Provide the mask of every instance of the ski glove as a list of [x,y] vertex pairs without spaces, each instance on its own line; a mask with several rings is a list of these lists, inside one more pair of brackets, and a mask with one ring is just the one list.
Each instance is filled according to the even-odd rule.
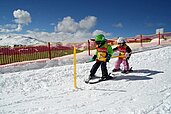
[[111,55],[109,53],[106,57],[106,62],[110,62],[109,61],[111,57]]
[[96,60],[97,56],[98,55],[94,55],[90,60],[90,62],[92,62]]
[[130,58],[130,53],[126,53],[125,55],[127,60],[128,59]]

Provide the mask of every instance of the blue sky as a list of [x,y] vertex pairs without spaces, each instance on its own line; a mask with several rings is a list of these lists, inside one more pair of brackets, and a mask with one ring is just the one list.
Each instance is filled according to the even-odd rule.
[[[33,32],[37,32],[58,33],[62,32],[66,35],[70,35],[77,34],[78,37],[80,33],[81,34],[87,34],[87,37],[91,37],[93,34],[101,32],[105,34],[106,36],[111,37],[116,37],[120,36],[127,37],[133,36],[141,34],[154,34],[156,29],[162,27],[167,32],[171,32],[171,20],[170,22],[171,17],[170,13],[171,9],[170,4],[171,6],[171,0],[110,0],[0,0],[0,33],[25,33],[25,34]],[[80,24],[80,22],[84,22],[84,24]],[[82,35],[84,36],[79,37],[86,37],[86,35]],[[67,28],[70,26],[72,28]]]

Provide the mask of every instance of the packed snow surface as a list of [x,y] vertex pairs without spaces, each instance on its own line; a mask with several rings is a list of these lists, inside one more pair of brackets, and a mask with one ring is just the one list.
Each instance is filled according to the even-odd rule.
[[[0,114],[171,114],[171,50],[171,46],[167,46],[162,48],[136,53],[132,55],[129,61],[131,67],[133,67],[134,72],[127,74],[122,74],[119,72],[114,73],[115,79],[94,84],[88,84],[84,83],[84,79],[88,77],[90,70],[92,66],[95,62],[88,63],[82,62],[78,62],[77,67],[77,89],[74,89],[73,74],[73,65],[67,63],[71,60],[64,57],[65,61],[61,59],[57,61],[53,60],[50,62],[46,62],[46,67],[41,67],[45,64],[36,63],[28,65],[28,68],[25,64],[24,69],[16,70],[14,69],[19,67],[7,67],[0,69]],[[108,71],[111,72],[114,67],[114,63],[117,59],[113,57],[107,65]],[[101,76],[101,72],[100,67],[96,74],[97,76]],[[61,64],[59,65],[52,65],[56,62]],[[79,53],[76,57],[79,58]]]

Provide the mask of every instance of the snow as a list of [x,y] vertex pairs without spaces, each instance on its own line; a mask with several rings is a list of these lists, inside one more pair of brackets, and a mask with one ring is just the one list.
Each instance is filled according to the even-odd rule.
[[[43,62],[35,62],[27,64],[1,67],[0,72],[0,114],[171,114],[171,69],[171,46],[166,46],[155,49],[133,54],[129,61],[131,66],[134,70],[134,72],[127,74],[115,73],[116,78],[113,80],[106,81],[95,84],[85,84],[84,79],[88,77],[91,68],[94,62],[88,63],[85,62],[91,57],[85,56],[87,52],[77,54],[77,90],[74,89],[73,76],[73,66],[72,64],[73,56],[69,56],[63,57],[49,61]],[[116,61],[116,57],[110,60],[107,66],[110,73],[114,67],[114,62]],[[101,72],[99,68],[96,75],[101,77]]]
[[43,45],[47,44],[47,42],[41,41],[36,39],[29,36],[25,36],[21,34],[22,35],[14,34],[5,34],[1,35],[0,33],[0,46],[9,46],[13,47],[15,45]]

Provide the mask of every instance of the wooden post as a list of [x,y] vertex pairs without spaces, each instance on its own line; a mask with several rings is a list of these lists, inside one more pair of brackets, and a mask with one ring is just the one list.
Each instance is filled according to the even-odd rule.
[[90,57],[90,41],[88,39],[88,54]]
[[160,31],[158,34],[158,45],[160,45]]
[[142,33],[140,36],[141,47],[143,47],[142,44]]
[[51,53],[50,42],[48,42],[48,46],[49,56],[50,61],[51,59]]

